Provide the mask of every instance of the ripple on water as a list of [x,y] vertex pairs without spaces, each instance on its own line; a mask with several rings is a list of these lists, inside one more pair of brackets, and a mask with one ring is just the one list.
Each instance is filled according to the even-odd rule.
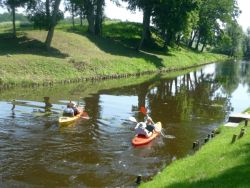
[[161,162],[161,158],[159,157],[153,156],[153,151],[150,149],[146,148],[142,148],[138,151],[137,149],[137,151],[132,148],[128,150],[123,152],[117,156],[116,157],[113,161],[112,164],[112,169],[116,171],[118,173],[122,173],[132,175],[136,175],[140,174],[144,176],[148,176],[154,174],[157,170],[157,165],[154,165]]
[[74,161],[70,161],[65,159],[63,160],[56,161],[50,165],[47,169],[50,172],[58,174],[71,175],[78,175],[92,172],[99,176],[105,176],[109,171],[109,166],[107,165],[102,165],[98,163],[94,164],[83,163]]

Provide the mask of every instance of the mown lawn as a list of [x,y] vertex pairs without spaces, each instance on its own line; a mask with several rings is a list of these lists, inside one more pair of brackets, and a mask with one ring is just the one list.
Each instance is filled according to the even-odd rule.
[[[16,39],[11,38],[11,29],[4,25],[0,30],[0,84],[27,84],[34,83],[55,82],[74,79],[85,78],[93,78],[111,75],[132,74],[141,73],[146,71],[171,70],[179,69],[211,62],[225,60],[225,56],[207,53],[197,53],[183,48],[175,49],[171,49],[167,52],[156,47],[152,52],[147,50],[138,52],[134,48],[137,44],[139,40],[140,26],[134,23],[110,23],[104,25],[103,37],[89,36],[86,31],[86,26],[82,27],[78,26],[73,29],[68,25],[59,25],[55,32],[52,44],[52,47],[50,51],[45,50],[44,43],[46,36],[46,31],[38,30],[33,30],[29,28],[22,29],[18,29],[18,35]],[[134,32],[133,36],[130,32]]]
[[[152,181],[143,184],[139,187],[170,187],[177,188],[184,187],[201,188],[221,187],[226,188],[250,187],[249,181],[250,175],[250,136],[249,132],[250,128],[250,124],[245,128],[243,123],[238,128],[232,128],[221,126],[220,129],[220,134],[216,135],[216,137],[212,139],[205,145],[194,155],[175,161],[163,170],[163,172],[154,177]],[[242,137],[237,139],[235,143],[231,143],[233,135],[235,134],[239,135],[241,128],[245,129],[245,135]]]

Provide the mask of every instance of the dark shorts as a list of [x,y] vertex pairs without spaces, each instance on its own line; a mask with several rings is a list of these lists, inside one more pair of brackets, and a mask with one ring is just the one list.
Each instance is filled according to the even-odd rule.
[[64,111],[63,116],[68,117],[72,117],[75,116],[71,113],[65,113]]
[[146,128],[149,132],[153,132],[154,128],[155,127],[151,125],[147,125]]

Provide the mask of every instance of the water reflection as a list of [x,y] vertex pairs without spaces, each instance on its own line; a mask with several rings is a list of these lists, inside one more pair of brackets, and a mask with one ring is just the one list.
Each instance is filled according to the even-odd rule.
[[[92,83],[93,82],[74,85],[57,86],[49,88],[38,88],[33,91],[27,91],[27,89],[4,91],[0,93],[1,100],[0,105],[0,161],[1,165],[0,174],[3,185],[7,187],[34,187],[38,186],[51,187],[98,187],[133,186],[138,175],[149,177],[155,174],[174,159],[183,157],[190,153],[193,141],[204,138],[212,129],[222,123],[232,111],[241,111],[250,106],[249,93],[250,79],[248,62],[211,65],[184,73],[178,76],[158,75],[153,75],[149,78],[133,78]],[[176,139],[167,139],[163,137],[159,137],[149,144],[141,147],[133,147],[130,142],[134,135],[133,129],[135,125],[127,119],[132,116],[141,121],[145,116],[137,110],[140,106],[145,106],[154,121],[161,121],[168,134],[175,135]],[[58,126],[58,118],[61,114],[65,104],[69,99],[83,103],[90,117],[88,121],[81,119],[71,126],[62,127]],[[12,103],[12,98],[16,98],[14,110]]]

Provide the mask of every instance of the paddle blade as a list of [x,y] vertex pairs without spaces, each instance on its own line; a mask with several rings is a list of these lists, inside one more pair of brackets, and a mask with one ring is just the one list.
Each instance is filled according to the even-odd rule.
[[81,116],[81,118],[86,119],[90,119],[90,118],[87,112],[84,111]]
[[170,139],[175,139],[176,137],[172,135],[166,135],[163,137]]
[[147,115],[147,109],[144,107],[140,107],[140,112],[141,112],[145,115]]
[[137,123],[137,120],[133,117],[129,117],[129,120],[133,122]]

